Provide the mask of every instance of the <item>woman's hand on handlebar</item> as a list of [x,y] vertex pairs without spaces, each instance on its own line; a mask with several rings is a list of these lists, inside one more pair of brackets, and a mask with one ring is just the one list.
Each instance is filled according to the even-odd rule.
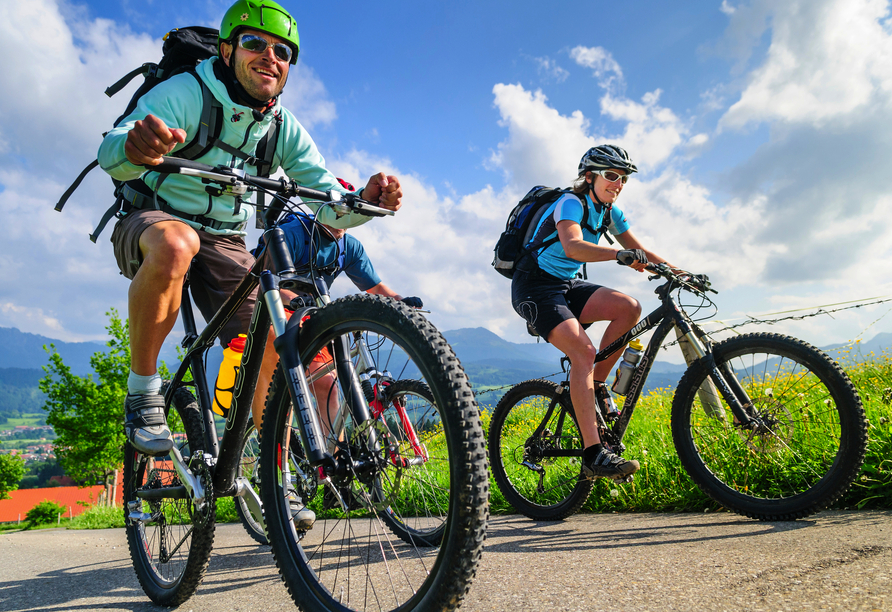
[[179,143],[185,142],[186,134],[185,130],[177,128],[170,128],[160,119],[150,114],[142,120],[137,120],[132,129],[128,132],[124,147],[126,158],[135,165],[155,166],[163,162],[163,156],[169,153]]
[[402,190],[398,178],[380,172],[370,178],[366,186],[362,191],[361,195],[362,199],[386,209],[396,211],[401,207]]

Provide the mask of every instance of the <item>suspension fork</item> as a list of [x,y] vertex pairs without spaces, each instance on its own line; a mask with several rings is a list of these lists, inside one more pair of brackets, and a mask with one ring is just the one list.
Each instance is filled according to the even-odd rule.
[[675,323],[683,337],[688,341],[698,358],[698,362],[705,367],[709,377],[731,409],[737,423],[745,427],[753,421],[753,403],[727,362],[723,363],[720,368],[716,363],[714,354],[711,349],[711,344],[702,330],[679,314],[676,319]]
[[[381,417],[386,407],[381,383],[382,377],[389,378],[389,372],[379,372],[375,367],[375,360],[360,332],[356,332],[354,340],[360,366],[360,376],[367,376],[370,380],[372,376],[377,376],[377,384],[372,385],[374,398],[369,405],[373,418],[377,419]],[[405,408],[399,401],[393,400],[393,404],[399,417],[404,431],[416,456],[427,460],[427,453],[417,434]]]

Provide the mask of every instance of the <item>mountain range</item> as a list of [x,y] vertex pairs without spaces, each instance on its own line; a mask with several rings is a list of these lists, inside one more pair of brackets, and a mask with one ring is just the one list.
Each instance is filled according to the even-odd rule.
[[[562,377],[560,363],[561,353],[547,342],[517,343],[507,341],[485,328],[466,328],[449,331],[443,333],[457,354],[476,389],[480,404],[493,404],[504,392],[505,388],[523,380],[554,375]],[[85,376],[92,372],[89,361],[93,353],[106,350],[105,344],[100,342],[69,343],[0,326],[0,345],[6,349],[0,352],[0,414],[21,411],[26,412],[39,410],[42,401],[36,387],[43,374],[41,367],[47,363],[47,354],[43,347],[52,344],[75,375]],[[648,378],[646,390],[659,387],[674,387],[685,370],[685,365],[657,361]],[[892,345],[892,333],[880,333],[870,340],[858,344],[856,349],[861,355],[878,354]],[[215,346],[208,354],[208,372],[214,376],[222,359],[222,350]],[[833,345],[822,348],[834,357],[840,357],[849,345]],[[177,363],[175,349],[163,351],[161,358],[170,365]]]

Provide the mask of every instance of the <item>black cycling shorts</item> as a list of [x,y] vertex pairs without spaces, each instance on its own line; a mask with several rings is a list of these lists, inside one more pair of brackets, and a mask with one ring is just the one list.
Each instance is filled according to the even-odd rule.
[[[601,286],[576,279],[563,280],[540,271],[532,272],[517,271],[512,280],[512,305],[516,312],[530,324],[542,338],[547,340],[549,334],[559,324],[566,320],[579,318],[588,300]],[[588,328],[592,323],[582,323],[583,328]]]

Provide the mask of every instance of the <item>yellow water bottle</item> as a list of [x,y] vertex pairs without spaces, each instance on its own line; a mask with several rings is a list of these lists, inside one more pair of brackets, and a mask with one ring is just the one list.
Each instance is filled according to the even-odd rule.
[[215,383],[213,407],[213,412],[226,418],[229,413],[232,401],[232,395],[245,346],[247,335],[239,334],[238,338],[234,338],[223,352],[223,360]]

